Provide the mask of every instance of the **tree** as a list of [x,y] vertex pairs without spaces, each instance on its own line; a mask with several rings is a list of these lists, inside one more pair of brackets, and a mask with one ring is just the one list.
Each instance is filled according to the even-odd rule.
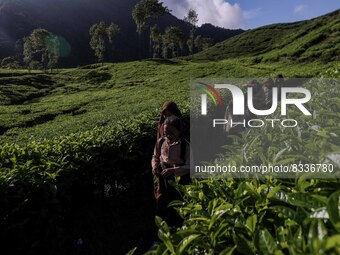
[[212,45],[213,44],[213,40],[212,39],[207,37],[203,37],[200,35],[196,36],[196,37],[194,41],[194,44],[198,51],[201,51],[206,49]]
[[103,63],[104,60],[105,46],[106,26],[104,22],[100,22],[100,23],[92,25],[90,28],[89,33],[91,37],[90,41],[90,45],[95,54],[96,57],[98,61],[99,62]]
[[114,51],[114,40],[120,32],[120,29],[118,25],[112,22],[107,28],[106,30],[109,42],[111,45],[112,51]]
[[89,32],[89,33],[91,37],[90,41],[90,45],[95,54],[96,57],[98,61],[99,62],[103,63],[106,47],[106,40],[108,40],[110,44],[113,44],[113,39],[119,34],[120,30],[119,26],[114,23],[111,23],[108,27],[102,20],[102,22],[94,24],[90,27]]
[[204,50],[208,48],[213,45],[213,39],[209,37],[203,37],[202,40],[202,50]]
[[151,27],[150,32],[150,39],[152,51],[152,57],[155,58],[159,57],[160,55],[161,46],[162,40],[162,36],[160,32],[159,28],[157,24],[155,24],[155,25]]
[[167,43],[165,42],[164,35],[162,37],[162,57],[165,59],[169,58],[168,57],[168,52],[169,48]]
[[48,57],[48,68],[52,69],[51,70],[56,67],[59,61],[60,54],[59,50],[60,46],[60,42],[57,36],[54,35],[54,36],[49,37],[47,41]]
[[118,25],[114,23],[112,23],[106,28],[106,32],[110,43],[113,44],[113,39],[120,33],[120,29]]
[[56,66],[59,60],[59,54],[60,43],[58,37],[54,35],[45,29],[39,28],[33,30],[29,36],[23,39],[24,43],[23,50],[24,60],[29,70],[33,67],[32,65],[33,61],[35,66],[39,66],[35,63],[38,63],[44,69],[51,68]]
[[194,46],[193,39],[193,38],[189,37],[189,39],[187,41],[187,45],[189,50],[189,54],[192,55],[193,53]]
[[136,30],[139,36],[140,36],[144,29],[145,29],[147,20],[146,9],[144,6],[144,1],[138,1],[134,8],[132,12],[132,16],[135,22],[137,28]]
[[190,36],[188,41],[187,42],[189,49],[190,54],[193,54],[194,48],[194,38],[195,32],[197,28],[198,19],[198,15],[194,9],[190,9],[188,12],[188,15],[184,17],[184,21],[189,23],[190,27],[191,27],[190,32]]
[[175,57],[179,56],[179,50],[182,48],[183,44],[184,37],[183,33],[179,28],[174,26],[171,26],[166,28],[165,33],[163,37],[163,42],[166,46],[168,48],[171,50],[171,54],[172,58]]
[[[132,16],[136,24],[139,41],[139,47],[140,45],[141,41],[141,36],[142,32],[146,29],[149,24],[150,20],[155,19],[167,13],[169,13],[169,9],[168,8],[163,6],[163,2],[159,2],[159,0],[139,0],[132,10]],[[150,48],[150,53],[151,51],[151,46]]]
[[26,37],[23,39],[24,43],[23,50],[24,62],[26,65],[29,71],[30,71],[31,67],[31,63],[33,59],[33,49],[31,41],[29,37]]

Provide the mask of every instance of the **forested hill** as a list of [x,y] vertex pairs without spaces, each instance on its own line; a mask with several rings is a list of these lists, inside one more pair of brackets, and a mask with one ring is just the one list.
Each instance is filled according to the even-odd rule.
[[[110,61],[115,60],[122,61],[138,59],[140,57],[148,57],[148,32],[143,33],[142,38],[142,49],[144,49],[140,56],[138,52],[138,36],[136,32],[136,26],[132,18],[131,12],[137,0],[57,0],[0,0],[0,58],[13,55],[15,54],[15,41],[29,35],[32,30],[39,27],[44,28],[55,34],[63,36],[70,45],[72,50],[70,56],[66,59],[62,59],[61,65],[82,65],[95,62],[95,59],[89,45],[89,29],[92,24],[104,21],[108,23],[113,22],[119,25],[121,32],[115,43],[115,49],[114,56],[106,60]],[[243,32],[243,30],[229,30],[213,26],[207,24],[198,29],[196,33],[205,36],[210,36],[216,42],[222,41],[230,37]],[[178,19],[172,15],[169,14],[162,17],[157,21],[162,31],[168,26],[172,25],[180,27],[183,32],[188,36],[190,27],[183,21]]]
[[333,12],[310,20],[291,23],[272,24],[248,31],[239,35],[217,44],[210,48],[195,55],[196,59],[202,59],[219,60],[238,56],[249,56],[254,58],[255,63],[273,61],[290,61],[305,62],[319,60],[324,62],[339,61],[340,51],[340,9]]

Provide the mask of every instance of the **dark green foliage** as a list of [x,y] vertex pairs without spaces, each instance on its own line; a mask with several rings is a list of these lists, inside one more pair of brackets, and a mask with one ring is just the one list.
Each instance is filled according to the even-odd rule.
[[94,24],[90,27],[89,32],[89,33],[91,37],[90,41],[90,45],[95,54],[96,57],[98,61],[99,62],[103,63],[106,49],[106,41],[108,40],[110,44],[113,44],[113,41],[115,37],[119,34],[120,30],[120,28],[114,23],[109,24],[111,25],[106,26],[106,25],[102,20],[102,22]]
[[[114,251],[122,254],[136,245],[142,247],[152,241],[153,228],[149,226],[153,220],[152,178],[149,169],[149,162],[144,159],[149,158],[153,149],[155,120],[154,115],[139,115],[132,120],[120,121],[114,126],[103,128],[97,128],[91,131],[71,135],[41,142],[31,142],[27,146],[5,145],[0,147],[0,205],[1,226],[0,233],[3,250],[11,250],[11,254],[35,254],[39,253],[50,254],[71,254],[81,251],[99,254],[110,254]],[[145,224],[149,225],[146,230]]]
[[170,50],[171,54],[171,58],[177,57],[180,56],[183,50],[184,38],[184,36],[181,30],[177,27],[170,26],[172,27],[166,27],[165,33],[163,36],[163,56],[164,58],[168,58],[168,50]]
[[24,61],[26,64],[28,69],[41,69],[54,68],[58,63],[60,54],[59,49],[60,45],[59,38],[45,29],[39,28],[33,30],[29,36],[23,39],[24,43],[23,49]]
[[[290,110],[289,116],[299,121],[299,127],[292,129],[283,129],[266,126],[258,130],[248,130],[240,135],[233,137],[233,142],[225,146],[226,152],[216,161],[221,165],[278,165],[292,163],[308,164],[320,162],[331,163],[334,167],[334,171],[330,176],[326,175],[323,179],[317,179],[315,173],[306,173],[298,178],[286,179],[278,179],[273,176],[268,176],[262,179],[257,176],[251,178],[241,179],[235,178],[231,175],[201,180],[194,180],[190,186],[178,186],[184,197],[184,203],[175,201],[172,203],[184,220],[182,228],[166,228],[166,223],[157,218],[161,242],[156,251],[147,254],[162,254],[167,251],[173,254],[313,254],[338,254],[340,250],[340,199],[339,182],[340,164],[339,160],[340,144],[340,129],[338,121],[340,117],[339,91],[339,82],[326,82],[316,79],[309,82],[306,87],[312,91],[313,99],[307,106],[318,116],[313,118],[306,118],[300,115],[298,110]],[[323,75],[339,77],[338,69]],[[188,240],[188,244],[183,247],[183,240]],[[270,116],[275,119],[280,116]]]
[[143,30],[147,27],[150,20],[158,18],[159,17],[170,11],[167,9],[168,8],[163,6],[163,3],[161,3],[157,0],[138,0],[132,12],[132,16],[136,24],[138,34],[141,34]]
[[113,42],[113,39],[119,34],[120,30],[119,26],[117,24],[113,23],[112,23],[107,27],[106,31],[109,39],[109,41],[112,45]]
[[194,48],[194,44],[195,32],[197,28],[198,19],[198,15],[196,11],[194,9],[190,9],[186,17],[184,17],[184,21],[190,24],[190,34],[189,39],[187,42],[190,54],[193,54]]
[[161,56],[162,42],[162,36],[160,32],[159,28],[157,24],[156,24],[150,28],[150,43],[152,50],[152,57],[154,58],[158,58]]
[[97,58],[98,62],[103,62],[104,58],[105,48],[106,26],[104,22],[100,22],[100,23],[92,25],[89,31],[90,37],[91,35],[90,45],[92,49],[93,50],[94,50],[96,58]]
[[48,62],[47,67],[51,69],[56,67],[59,61],[60,53],[60,44],[59,39],[57,36],[53,36],[48,37],[45,43],[46,43],[46,46],[48,54]]
[[200,35],[196,36],[196,37],[194,41],[194,46],[198,49],[196,50],[200,51],[204,50],[210,47],[213,43],[212,39],[211,38],[203,37]]
[[16,58],[12,57],[7,57],[3,59],[2,59],[0,64],[1,68],[15,69],[19,69],[20,67],[20,63]]
[[[141,50],[141,35],[144,30],[149,26],[150,21],[156,19],[161,16],[169,12],[168,8],[163,6],[163,2],[159,2],[158,0],[138,0],[132,11],[132,17],[136,24],[139,42],[138,43],[139,49],[139,53],[140,57],[142,53]],[[151,35],[150,33],[149,47],[150,57],[153,57],[152,50],[153,52],[152,45],[152,40]],[[151,28],[148,29],[151,31]]]
[[[10,95],[21,92],[22,100],[32,91],[45,91],[45,95],[33,100],[28,99],[24,104],[1,106],[0,130],[7,131],[1,137],[0,155],[1,237],[5,245],[3,249],[11,248],[14,253],[21,254],[31,250],[33,254],[53,252],[66,254],[83,253],[100,254],[123,253],[138,245],[138,251],[151,240],[152,213],[152,176],[148,175],[157,119],[161,104],[170,98],[179,103],[187,117],[188,85],[191,77],[213,77],[230,75],[267,76],[282,73],[286,76],[326,76],[333,77],[340,74],[336,62],[322,65],[318,62],[306,64],[262,63],[254,65],[251,57],[213,62],[162,61],[156,60],[114,64],[92,65],[77,69],[62,70],[56,74],[31,73],[7,70],[0,71],[1,97],[10,101]],[[185,219],[185,227],[177,231],[168,227],[157,218],[162,243],[158,249],[172,251],[176,254],[195,253],[251,253],[269,254],[273,251],[288,253],[311,254],[319,250],[336,254],[338,242],[338,220],[336,200],[339,183],[335,180],[326,181],[313,179],[279,180],[272,178],[265,180],[240,180],[230,179],[194,181],[192,185],[180,188],[185,195],[185,204],[178,209]],[[240,153],[243,146],[241,139],[229,149],[228,157],[236,162],[248,162],[295,160],[296,154],[311,160],[321,160],[338,146],[338,136],[339,89],[323,87],[321,83],[313,89],[313,93],[320,93],[321,101],[314,99],[309,106],[321,113],[319,118],[311,123],[301,120],[304,125],[301,129],[285,133],[267,130],[251,133],[243,140],[249,142],[244,154]],[[279,153],[287,141],[293,147],[291,152]],[[318,218],[326,212],[330,219]],[[306,140],[306,144],[300,143],[300,139]],[[7,94],[2,91],[7,86]],[[85,245],[75,245],[83,241]],[[330,110],[319,111],[325,107]]]

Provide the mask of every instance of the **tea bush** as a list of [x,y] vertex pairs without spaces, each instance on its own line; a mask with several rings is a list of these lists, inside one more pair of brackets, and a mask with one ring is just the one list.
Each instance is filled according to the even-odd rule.
[[[308,173],[289,179],[279,179],[272,175],[265,178],[254,176],[243,179],[235,178],[231,175],[224,178],[193,179],[191,185],[183,186],[176,184],[183,196],[183,201],[173,201],[172,204],[184,220],[182,227],[177,229],[170,227],[160,218],[156,218],[160,243],[156,249],[146,254],[292,254],[340,254],[340,183],[339,179],[340,161],[340,86],[338,80],[313,79],[306,86],[311,90],[312,98],[307,107],[313,113],[312,117],[302,117],[298,110],[288,111],[288,117],[298,120],[297,128],[276,128],[266,125],[260,129],[245,130],[240,136],[233,137],[233,143],[225,146],[227,153],[216,161],[221,164],[239,165],[283,165],[291,163],[331,163],[334,167],[333,176],[327,175],[322,178],[315,178],[316,174]],[[327,70],[323,75],[338,77],[338,68]],[[280,117],[271,115],[272,120]]]
[[5,144],[0,147],[0,235],[2,246],[2,250],[8,254],[68,254],[81,253],[112,254],[112,250],[121,253],[137,244],[141,247],[150,241],[153,229],[148,227],[149,235],[142,232],[146,223],[152,226],[153,214],[152,179],[149,168],[150,156],[153,150],[156,118],[156,112],[149,115],[143,114],[130,119],[122,120],[113,125],[104,127],[98,127],[90,131],[77,133],[39,142],[31,141],[28,145]]

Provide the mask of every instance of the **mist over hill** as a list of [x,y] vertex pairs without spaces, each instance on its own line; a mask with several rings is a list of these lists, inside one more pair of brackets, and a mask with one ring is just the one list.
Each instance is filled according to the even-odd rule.
[[[115,40],[115,48],[113,56],[108,57],[107,61],[125,61],[138,59],[140,55],[144,58],[148,56],[148,50],[149,36],[146,30],[142,36],[142,50],[141,55],[138,51],[138,36],[136,32],[136,27],[131,15],[132,10],[137,0],[126,0],[122,1],[118,0],[48,0],[0,0],[0,58],[16,54],[15,45],[16,41],[28,35],[35,28],[44,28],[55,34],[65,38],[64,47],[72,47],[68,57],[61,60],[61,64],[65,66],[84,65],[95,61],[94,55],[89,45],[89,29],[92,24],[102,21],[109,23],[113,22],[119,25],[121,32]],[[222,41],[230,37],[243,32],[243,30],[230,30],[213,26],[208,23],[197,29],[196,34],[210,37],[216,42]],[[170,14],[166,14],[157,21],[162,31],[169,25],[180,27],[187,37],[188,36],[190,27],[183,21],[178,19]]]

